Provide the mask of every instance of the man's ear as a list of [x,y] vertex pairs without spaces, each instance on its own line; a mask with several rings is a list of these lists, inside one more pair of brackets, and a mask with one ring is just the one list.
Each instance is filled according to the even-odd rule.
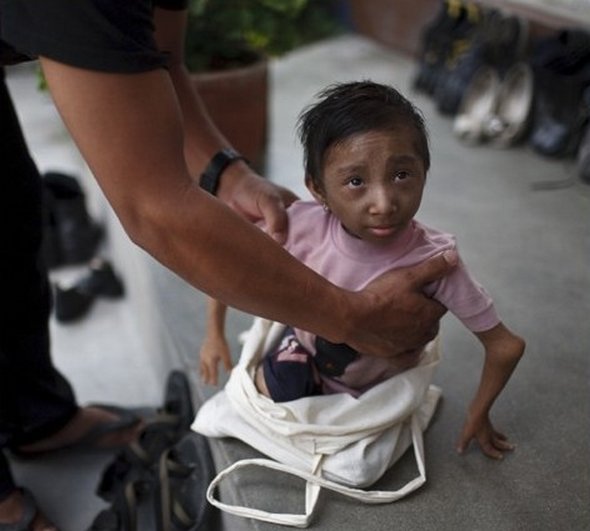
[[325,204],[325,199],[323,191],[320,187],[318,187],[315,181],[307,174],[305,178],[305,184],[307,188],[315,199],[317,201],[321,204]]

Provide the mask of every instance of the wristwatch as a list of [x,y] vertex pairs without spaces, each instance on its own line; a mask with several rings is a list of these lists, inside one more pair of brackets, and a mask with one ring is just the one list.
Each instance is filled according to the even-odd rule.
[[201,175],[199,183],[200,187],[213,195],[216,195],[218,189],[221,176],[224,170],[232,163],[238,160],[248,161],[245,157],[233,149],[231,148],[224,148],[215,154]]

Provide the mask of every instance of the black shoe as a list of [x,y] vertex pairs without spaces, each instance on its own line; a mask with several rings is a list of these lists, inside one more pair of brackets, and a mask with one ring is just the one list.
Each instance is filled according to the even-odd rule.
[[115,273],[111,264],[107,261],[99,258],[96,258],[89,263],[89,274],[79,280],[76,286],[79,291],[95,297],[100,296],[108,298],[121,298],[124,294],[124,287],[120,279]]
[[533,128],[530,139],[531,146],[537,152],[546,156],[558,158],[573,156],[577,152],[588,118],[590,108],[585,100],[585,91],[590,85],[590,34],[581,30],[564,30],[556,36],[537,41],[530,60],[535,74],[536,96]]
[[66,323],[80,319],[86,315],[90,309],[94,301],[94,296],[80,291],[79,292],[76,286],[69,288],[63,288],[55,284],[54,299],[55,317],[59,322]]
[[472,4],[467,5],[459,0],[445,0],[441,5],[439,12],[433,21],[427,26],[422,35],[422,48],[420,54],[418,71],[413,81],[414,89],[430,95],[434,94],[447,68],[456,61],[457,57],[462,53],[469,44],[479,19],[480,10]]
[[51,268],[63,265],[69,265],[83,263],[92,258],[103,235],[103,229],[91,219],[86,207],[85,196],[77,180],[72,176],[57,172],[48,172],[43,176],[44,191],[43,195],[45,214],[44,241],[43,249],[47,266]]
[[505,16],[495,9],[479,10],[476,17],[472,16],[471,32],[469,38],[452,59],[447,61],[434,95],[437,104],[437,108],[442,114],[455,115],[459,109],[462,100],[476,73],[484,66],[493,67],[501,78],[511,66],[520,60],[523,56],[528,35],[528,28],[523,19],[513,16]]
[[590,124],[586,128],[579,147],[577,155],[577,168],[580,179],[585,183],[590,184]]
[[76,320],[86,315],[97,297],[118,298],[124,296],[124,286],[115,273],[110,263],[101,259],[96,259],[91,262],[89,273],[83,277],[73,286],[69,288],[63,288],[58,285],[55,286],[54,303],[56,319],[64,323]]

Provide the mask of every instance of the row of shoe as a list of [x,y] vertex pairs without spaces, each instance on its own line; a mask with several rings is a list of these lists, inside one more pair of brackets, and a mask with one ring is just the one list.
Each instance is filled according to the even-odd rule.
[[508,69],[505,75],[502,79],[497,70],[489,66],[482,66],[475,74],[467,87],[454,122],[454,132],[459,139],[469,143],[490,142],[501,147],[511,146],[520,141],[528,130],[533,103],[534,85],[532,69],[527,63],[519,62]]
[[89,311],[96,299],[100,297],[113,299],[122,297],[124,293],[123,283],[108,261],[97,256],[97,250],[104,236],[104,231],[100,224],[93,220],[87,208],[85,194],[78,180],[73,176],[61,172],[53,171],[44,174],[42,180],[44,224],[43,229],[43,257],[48,268],[54,270],[63,266],[70,266],[88,263],[87,269],[70,287],[64,287],[58,282],[54,282],[54,307],[56,319],[62,323],[68,323],[84,317]]
[[434,97],[438,111],[454,117],[453,127],[457,138],[468,143],[488,142],[501,147],[512,146],[528,138],[531,148],[541,155],[554,158],[577,157],[578,174],[584,181],[590,181],[590,131],[588,127],[590,112],[590,32],[567,28],[529,44],[527,23],[522,19],[491,8],[483,8],[472,3],[459,0],[443,0],[438,14],[423,32],[422,49],[413,88]]
[[442,114],[455,115],[458,111],[467,88],[475,75],[482,66],[486,65],[497,70],[500,77],[503,77],[512,64],[523,59],[528,39],[528,25],[522,18],[511,16],[505,16],[496,9],[485,9],[474,3],[460,0],[444,0],[436,17],[425,29],[422,36],[422,48],[419,60],[419,67],[413,83],[415,90],[431,95],[435,101],[437,108]]

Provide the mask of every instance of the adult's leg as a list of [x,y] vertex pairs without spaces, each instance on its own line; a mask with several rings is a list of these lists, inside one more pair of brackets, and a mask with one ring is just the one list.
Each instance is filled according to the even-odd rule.
[[50,290],[46,270],[41,258],[42,218],[41,181],[38,171],[28,151],[4,78],[3,69],[0,74],[0,162],[0,274],[3,284],[0,312],[0,496],[14,489],[1,449],[11,445],[17,446],[38,440],[55,432],[68,423],[78,410],[72,388],[51,363],[48,324],[50,305]]

